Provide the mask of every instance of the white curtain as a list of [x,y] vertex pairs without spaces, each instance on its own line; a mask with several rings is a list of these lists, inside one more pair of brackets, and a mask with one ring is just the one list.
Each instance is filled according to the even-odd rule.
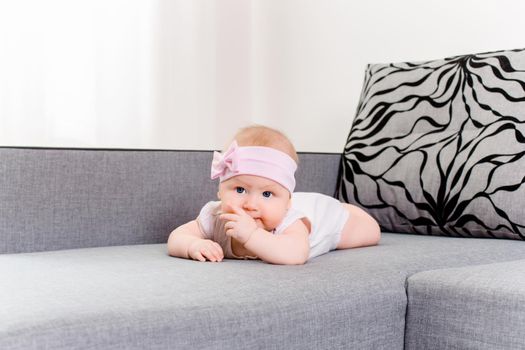
[[499,0],[473,1],[433,0],[423,7],[417,0],[388,1],[302,0],[0,0],[0,145],[81,147],[210,149],[223,147],[235,129],[252,122],[278,127],[290,136],[299,150],[337,152],[342,150],[360,94],[365,65],[369,63],[441,58],[452,55],[523,47],[525,2],[513,2],[511,9]]
[[[169,148],[175,139],[189,148],[196,146],[196,135],[190,131],[214,122],[215,88],[214,1],[170,0],[0,0],[0,145],[27,146]],[[211,128],[203,128],[205,137],[210,137]]]

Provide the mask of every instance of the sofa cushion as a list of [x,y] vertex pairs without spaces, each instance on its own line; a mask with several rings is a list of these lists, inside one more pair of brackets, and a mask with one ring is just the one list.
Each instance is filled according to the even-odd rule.
[[356,116],[346,144],[338,190],[339,199],[359,204],[368,210],[386,231],[437,235],[523,239],[525,235],[525,218],[522,214],[525,198],[525,49],[451,57],[434,61],[390,64],[372,64],[367,67],[363,89]]
[[[196,218],[202,206],[207,202],[216,198],[217,183],[209,179],[212,151],[110,150],[0,148],[0,253],[28,252],[102,246],[159,243],[164,243],[172,230],[183,223]],[[300,154],[301,165],[297,173],[297,190],[315,191],[331,195],[334,193],[341,154],[309,154]]]
[[237,349],[260,348],[313,349],[403,349],[404,343],[406,299],[405,282],[409,275],[423,270],[525,258],[525,243],[500,240],[448,238],[384,233],[379,245],[374,247],[335,251],[313,259],[303,266],[277,266],[258,261],[226,260],[220,263],[203,263],[166,256],[165,244],[109,247],[34,253],[0,255],[0,301],[0,349],[48,348],[53,349],[87,348],[96,349]]
[[406,349],[525,349],[525,335],[521,327],[525,322],[525,260],[469,267],[439,270],[418,273],[408,278],[408,306],[406,344]]

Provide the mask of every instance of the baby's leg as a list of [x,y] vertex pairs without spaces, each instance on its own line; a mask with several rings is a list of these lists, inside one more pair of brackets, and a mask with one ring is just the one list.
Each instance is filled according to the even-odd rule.
[[378,224],[374,218],[373,218],[362,209],[356,206],[348,204],[343,204],[343,205],[350,215],[342,231],[340,240],[337,246],[337,249],[343,249],[375,245],[379,242],[381,232]]

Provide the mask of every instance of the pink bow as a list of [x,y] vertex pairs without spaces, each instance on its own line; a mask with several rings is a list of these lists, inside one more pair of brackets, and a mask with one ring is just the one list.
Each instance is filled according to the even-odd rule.
[[238,166],[238,155],[237,150],[238,146],[236,141],[233,141],[227,150],[222,154],[218,152],[214,152],[211,170],[211,179],[215,179],[224,176],[228,172],[232,172],[236,173]]

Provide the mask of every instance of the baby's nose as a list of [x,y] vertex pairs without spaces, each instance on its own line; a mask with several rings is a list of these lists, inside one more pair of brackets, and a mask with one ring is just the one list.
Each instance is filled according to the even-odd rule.
[[255,199],[249,198],[244,202],[243,209],[252,211],[257,209],[257,203]]

